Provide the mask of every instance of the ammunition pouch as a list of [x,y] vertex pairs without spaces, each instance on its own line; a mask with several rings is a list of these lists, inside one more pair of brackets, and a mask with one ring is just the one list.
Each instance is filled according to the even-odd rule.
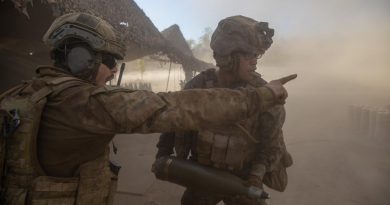
[[222,169],[227,169],[231,171],[239,171],[243,169],[255,156],[255,144],[247,141],[239,135],[233,135],[231,136],[223,134],[219,134],[209,131],[199,131],[197,143],[197,161],[201,164],[211,166]]
[[80,179],[77,196],[76,204],[79,205],[89,204],[100,205],[113,204],[113,196],[116,191],[117,186],[118,176],[116,175],[110,170],[108,149],[107,148],[105,155],[94,160],[81,165],[79,169],[80,173]]
[[28,194],[28,200],[32,205],[49,204],[74,205],[76,201],[77,191],[79,184],[79,178],[60,178],[45,176],[40,176],[35,178],[33,182],[32,187]]
[[[113,204],[113,197],[116,191],[118,177],[110,169],[108,162],[108,155],[105,156],[81,165],[79,171],[81,176],[77,177],[71,177],[65,178],[45,176],[39,176],[32,179],[26,179],[27,182],[32,181],[31,187],[24,188],[20,188],[20,186],[7,187],[5,194],[6,198],[6,204],[17,205],[26,205],[24,204],[35,205],[50,204],[57,205],[82,205],[86,204],[101,205],[109,205]],[[14,176],[15,181],[21,181],[21,176]]]

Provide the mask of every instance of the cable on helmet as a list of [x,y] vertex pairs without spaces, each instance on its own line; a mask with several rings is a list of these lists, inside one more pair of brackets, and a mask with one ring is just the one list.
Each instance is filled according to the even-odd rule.
[[[96,73],[96,68],[104,59],[104,64],[110,68],[114,68],[116,64],[116,59],[123,59],[125,52],[125,47],[110,24],[98,17],[85,13],[71,13],[58,18],[54,21],[46,33],[43,38],[44,43],[52,48],[52,57],[55,61],[55,65],[65,69],[75,75],[80,75],[86,77],[89,72],[89,74]],[[93,79],[93,77],[89,76],[87,77]]]
[[220,21],[211,38],[210,45],[213,51],[213,55],[216,61],[217,66],[221,69],[230,70],[234,70],[237,65],[237,57],[236,53],[251,54],[261,55],[272,45],[272,38],[274,34],[274,30],[268,27],[268,23],[264,22],[259,22],[247,17],[238,15],[226,18]]

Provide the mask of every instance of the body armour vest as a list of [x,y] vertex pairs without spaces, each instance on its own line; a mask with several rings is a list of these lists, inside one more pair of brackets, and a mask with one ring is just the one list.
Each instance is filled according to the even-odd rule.
[[[244,124],[237,122],[235,126],[231,127],[224,127],[220,129],[210,130],[199,130],[196,136],[196,141],[195,146],[191,147],[193,155],[197,155],[194,158],[201,164],[229,170],[240,173],[243,168],[250,166],[250,162],[255,158],[256,150],[256,146],[259,140],[254,137],[256,132],[257,124],[257,116],[254,116]],[[214,69],[210,69],[203,72],[195,78],[187,85],[185,89],[204,88],[212,88],[217,87],[217,79],[216,72]],[[175,148],[178,156],[187,155],[180,152],[186,151],[186,149],[180,149],[184,146],[177,143],[182,141],[182,136],[178,135],[175,140]],[[257,87],[260,83],[258,81],[256,85]]]
[[63,205],[88,204],[110,204],[112,201],[113,185],[112,180],[116,181],[116,176],[110,172],[109,168],[108,153],[108,149],[104,156],[84,164],[80,166],[80,176],[64,178],[47,176],[40,165],[37,156],[37,139],[41,116],[47,100],[47,97],[53,93],[58,93],[68,88],[84,82],[79,79],[72,77],[47,77],[37,79],[30,82],[26,82],[7,91],[0,96],[1,124],[0,152],[1,186],[1,204],[18,205],[59,204]]
[[[237,175],[245,178],[249,174],[252,164],[251,162],[255,157],[257,161],[258,154],[265,150],[260,150],[264,145],[258,145],[258,143],[265,135],[277,137],[280,148],[281,160],[277,163],[273,163],[269,166],[272,171],[266,172],[263,178],[263,183],[274,190],[283,191],[286,187],[288,182],[286,168],[292,165],[293,162],[291,156],[287,151],[284,142],[281,127],[284,121],[285,113],[283,106],[279,106],[269,110],[267,115],[273,119],[265,122],[264,116],[253,116],[244,123],[237,122],[234,126],[211,130],[202,130],[186,132],[176,132],[174,146],[177,158],[187,159],[191,152],[191,159],[196,161],[204,165],[216,167],[222,169],[228,170]],[[212,68],[203,72],[187,83],[185,89],[208,88],[213,88],[218,86],[216,71]],[[267,83],[258,73],[256,77],[251,81],[244,85],[231,86],[233,88],[244,86],[258,87],[263,86]]]

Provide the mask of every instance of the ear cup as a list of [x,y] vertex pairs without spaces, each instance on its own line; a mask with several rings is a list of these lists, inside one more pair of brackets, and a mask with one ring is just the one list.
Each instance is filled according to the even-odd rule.
[[67,64],[72,74],[77,74],[87,69],[91,69],[94,67],[96,58],[94,54],[87,48],[83,47],[79,46],[81,47],[75,47],[71,49],[67,55]]

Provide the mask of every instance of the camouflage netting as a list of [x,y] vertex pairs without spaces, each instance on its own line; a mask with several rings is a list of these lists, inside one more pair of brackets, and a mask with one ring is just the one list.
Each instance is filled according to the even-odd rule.
[[[207,63],[203,61],[199,60],[193,56],[193,54],[184,37],[178,25],[174,24],[160,33],[169,41],[169,46],[165,48],[170,49],[170,51],[167,51],[168,55],[171,59],[175,59],[182,64],[184,69],[196,71],[201,71],[210,68],[215,67],[214,65]],[[174,46],[173,48],[170,46]]]
[[165,46],[166,42],[157,29],[150,20],[138,6],[134,1],[128,0],[113,0],[109,1],[105,0],[52,0],[53,15],[60,15],[72,12],[86,12],[101,17],[110,23],[118,32],[124,40],[128,50],[126,56],[126,60],[133,60],[143,56],[157,52],[163,47]]
[[184,54],[189,56],[193,56],[192,52],[185,39],[178,25],[175,24],[171,26],[162,31],[161,34],[172,44]]
[[[49,4],[53,11],[53,16],[58,16],[66,13],[75,12],[86,12],[100,17],[106,20],[120,33],[127,47],[126,60],[130,61],[144,56],[158,53],[169,57],[171,61],[178,63],[183,65],[184,70],[191,71],[200,71],[210,67],[211,65],[194,58],[187,45],[188,49],[186,53],[182,53],[181,48],[183,44],[177,46],[172,44],[173,42],[164,38],[152,22],[138,6],[133,0],[54,0],[41,0],[40,2]],[[27,16],[28,16],[28,9],[26,10],[28,4],[32,4],[32,0],[12,0],[14,3],[16,8]],[[185,41],[178,27],[177,28],[182,39],[177,40],[177,42]]]

